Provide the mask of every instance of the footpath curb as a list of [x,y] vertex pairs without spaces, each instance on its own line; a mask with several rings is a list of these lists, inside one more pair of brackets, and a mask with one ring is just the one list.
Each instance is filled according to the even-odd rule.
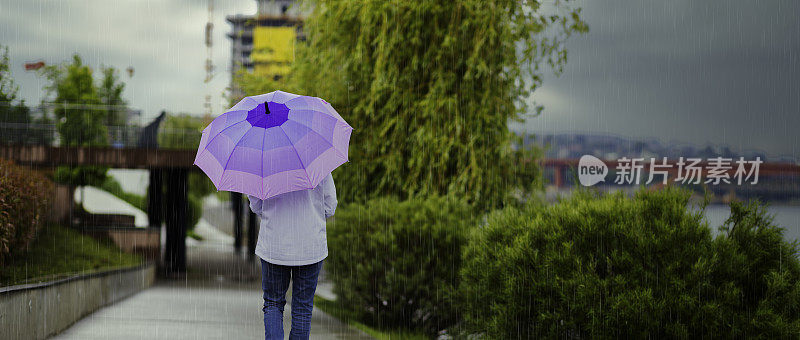
[[45,339],[64,330],[83,317],[102,307],[120,300],[151,286],[156,279],[156,266],[153,262],[139,266],[117,269],[74,276],[44,283],[18,285],[0,288],[0,339]]

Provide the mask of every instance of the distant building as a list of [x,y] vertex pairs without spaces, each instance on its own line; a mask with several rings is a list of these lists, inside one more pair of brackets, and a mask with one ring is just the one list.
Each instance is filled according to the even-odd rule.
[[238,72],[243,69],[257,74],[279,78],[287,73],[294,58],[294,49],[295,43],[298,39],[303,40],[302,27],[302,19],[300,11],[292,6],[295,0],[257,0],[258,10],[256,15],[235,15],[227,16],[226,20],[232,25],[232,31],[227,35],[232,41],[231,68],[231,95],[235,102],[245,95],[236,85],[234,79]]

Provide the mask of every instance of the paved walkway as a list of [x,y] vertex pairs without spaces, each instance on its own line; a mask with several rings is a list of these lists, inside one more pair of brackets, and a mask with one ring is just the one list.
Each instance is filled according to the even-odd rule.
[[[233,253],[232,245],[224,235],[210,235],[205,242],[187,242],[187,274],[177,278],[160,280],[152,287],[114,304],[101,309],[86,317],[54,338],[57,339],[200,339],[255,339],[264,338],[263,315],[261,309],[263,302],[260,286],[260,265],[258,261],[251,263]],[[315,308],[312,319],[311,339],[371,339],[367,335],[333,318]],[[287,337],[290,329],[290,297],[286,296],[288,301],[284,313],[284,330]],[[322,281],[317,294],[330,298],[330,283]],[[213,233],[217,230],[199,228],[198,233]]]

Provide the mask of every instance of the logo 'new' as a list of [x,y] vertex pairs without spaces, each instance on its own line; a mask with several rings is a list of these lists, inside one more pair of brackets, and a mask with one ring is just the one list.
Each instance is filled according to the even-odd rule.
[[584,155],[579,159],[578,170],[578,177],[581,184],[585,186],[592,186],[599,182],[604,181],[608,171],[607,165],[601,160],[591,155]]

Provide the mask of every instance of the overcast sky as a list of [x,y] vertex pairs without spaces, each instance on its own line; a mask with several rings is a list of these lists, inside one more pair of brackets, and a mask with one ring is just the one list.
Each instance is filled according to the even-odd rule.
[[[590,24],[590,33],[569,40],[569,62],[560,78],[549,77],[532,98],[545,105],[544,114],[517,128],[536,133],[582,132],[653,138],[698,144],[728,144],[734,149],[759,149],[774,154],[800,156],[800,141],[797,136],[800,117],[800,2],[794,0],[757,2],[744,0],[726,1],[592,1],[582,2],[584,19]],[[125,95],[132,107],[142,109],[147,120],[163,109],[174,112],[202,113],[205,94],[214,95],[215,112],[226,109],[222,93],[229,82],[230,44],[225,35],[231,28],[224,20],[225,15],[255,13],[255,0],[215,0],[214,61],[221,73],[209,84],[203,84],[205,52],[203,30],[207,17],[207,2],[198,0],[168,1],[123,0],[107,1],[30,1],[0,0],[0,44],[9,45],[13,72],[23,97],[30,103],[39,103],[43,82],[32,73],[23,71],[23,62],[41,59],[51,64],[66,61],[77,51],[91,66],[110,65],[122,70],[132,65],[135,69],[134,77],[122,76],[127,84]]]
[[[257,3],[253,0],[216,0],[214,10],[213,60],[219,72],[209,84],[204,84],[206,51],[204,43],[204,29],[209,16],[207,2],[202,0],[176,0],[154,1],[139,0],[45,1],[0,0],[0,44],[9,45],[13,76],[20,87],[20,94],[32,105],[40,101],[44,81],[33,72],[24,72],[23,62],[41,59],[50,64],[71,60],[71,55],[77,52],[94,68],[104,65],[113,66],[122,71],[122,79],[127,83],[124,95],[131,107],[142,110],[146,119],[151,119],[163,109],[173,112],[202,113],[206,94],[212,94],[215,112],[221,113],[226,107],[223,92],[230,82],[231,43],[225,35],[231,31],[231,26],[224,20],[227,14],[255,14]],[[131,65],[136,71],[131,79],[124,70]]]
[[549,77],[532,98],[545,105],[544,114],[525,123],[527,130],[535,133],[576,132],[606,133],[625,136],[654,137],[666,142],[675,141],[697,144],[728,144],[734,150],[759,149],[774,154],[800,156],[800,141],[797,136],[800,121],[800,1],[690,1],[593,1],[582,1],[583,15],[590,27],[590,33],[572,39],[568,44],[569,62],[560,78]]

